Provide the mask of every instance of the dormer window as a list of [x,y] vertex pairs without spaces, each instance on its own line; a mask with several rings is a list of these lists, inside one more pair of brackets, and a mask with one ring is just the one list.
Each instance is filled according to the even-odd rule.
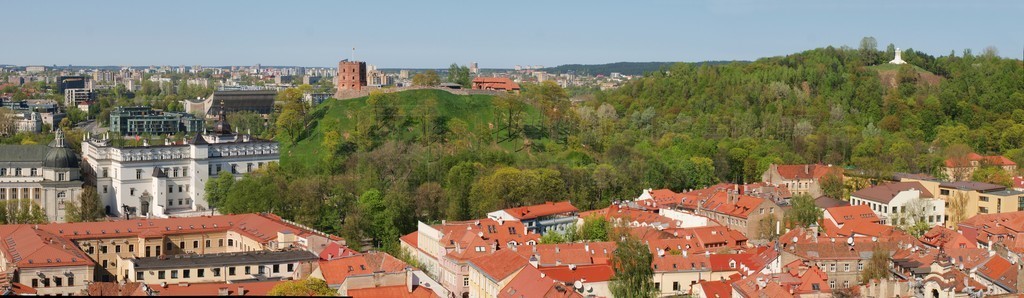
[[476,248],[475,246],[475,251],[478,252],[485,252],[486,250],[487,249],[483,246],[477,246]]
[[736,268],[736,264],[735,260],[730,260],[729,264],[729,268],[731,269],[735,269]]

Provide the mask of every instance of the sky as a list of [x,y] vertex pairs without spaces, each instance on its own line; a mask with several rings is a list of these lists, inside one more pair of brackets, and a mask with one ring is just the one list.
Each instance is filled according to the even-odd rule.
[[447,68],[449,64],[477,62],[481,68],[510,68],[516,65],[598,64],[615,62],[745,60],[784,55],[824,46],[858,46],[862,37],[874,36],[882,50],[889,43],[935,55],[961,54],[965,48],[977,53],[993,45],[1002,56],[1020,59],[1024,53],[1024,0],[963,1],[839,1],[835,0],[783,1],[732,0],[720,1],[421,1],[265,1],[255,0],[181,1],[55,1],[3,1],[0,23],[0,64],[29,65],[281,65],[319,67],[335,67],[340,59],[354,58],[382,68]]

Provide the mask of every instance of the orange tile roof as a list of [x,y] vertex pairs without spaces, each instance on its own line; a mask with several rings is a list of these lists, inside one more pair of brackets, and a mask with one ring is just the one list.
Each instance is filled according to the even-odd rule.
[[614,274],[613,267],[609,264],[595,264],[593,265],[583,265],[575,266],[575,270],[567,266],[539,267],[539,271],[544,273],[551,278],[558,281],[567,282],[572,282],[583,279],[587,282],[597,282],[610,281]]
[[1016,163],[1006,157],[1001,155],[983,156],[973,152],[968,154],[964,160],[959,160],[951,158],[945,160],[946,167],[970,167],[972,166],[970,162],[977,162],[997,166],[1009,166],[1016,165]]
[[851,196],[880,203],[887,204],[897,195],[904,191],[915,190],[920,191],[920,198],[935,198],[920,182],[893,182],[859,190],[851,194]]
[[0,246],[3,250],[7,262],[14,263],[20,268],[52,267],[59,266],[86,266],[96,264],[72,242],[41,228],[45,225],[1,225],[0,230]]
[[[139,219],[75,223],[56,223],[40,225],[40,229],[44,229],[64,238],[72,240],[102,238],[129,237],[141,237],[148,238],[193,233],[208,232],[233,231],[260,241],[265,242],[276,239],[278,232],[289,232],[301,237],[306,237],[318,233],[284,221],[278,216],[271,214],[254,214],[239,214],[180,218],[152,219]],[[341,240],[335,236],[327,236],[333,240]]]
[[414,231],[414,232],[408,234],[401,237],[400,236],[400,241],[404,242],[408,244],[413,247],[419,247],[418,244],[418,231]]
[[529,261],[510,249],[504,249],[492,254],[486,255],[469,260],[469,264],[475,268],[486,276],[495,281],[503,280],[513,273],[525,266],[530,266]]
[[702,281],[699,283],[703,292],[703,297],[716,298],[732,298],[732,289],[729,285],[724,282],[720,281]]
[[938,248],[941,247],[946,249],[957,248],[977,248],[976,244],[969,240],[963,235],[945,227],[939,225],[933,227],[929,230],[920,238],[922,242],[930,246]]
[[319,266],[324,278],[329,284],[334,285],[342,284],[349,276],[364,275],[378,273],[387,273],[402,272],[409,265],[388,254],[381,252],[370,253],[327,260],[320,260]]
[[668,272],[691,271],[701,271],[710,272],[710,258],[708,254],[680,255],[675,255],[667,254],[663,256],[654,255],[652,261],[652,267],[655,272]]
[[[738,271],[743,263],[747,263],[751,257],[753,257],[754,253],[740,253],[738,254],[716,254],[710,255],[710,262],[712,271],[718,272],[729,271]],[[730,268],[730,264],[734,264],[732,268]]]
[[843,225],[848,222],[861,221],[880,223],[880,219],[871,209],[868,205],[857,205],[855,206],[843,206],[827,208],[826,210],[832,217],[836,224]]
[[525,266],[504,288],[500,290],[497,297],[502,298],[561,297],[583,297],[570,288],[549,276],[541,270],[530,266]]
[[[159,296],[218,296],[221,288],[228,288],[228,296],[266,296],[273,287],[279,284],[288,281],[260,281],[258,282],[220,283],[199,283],[167,284],[166,288],[158,284],[153,284],[147,285],[154,291],[159,292]],[[239,288],[244,288],[245,293],[239,294]]]
[[998,255],[994,255],[989,260],[985,262],[977,268],[977,273],[993,282],[1002,286],[1015,293],[1017,289],[1017,267],[1004,258]]
[[831,172],[835,172],[842,175],[842,168],[838,167],[830,166],[819,164],[807,164],[805,165],[777,165],[777,170],[780,176],[788,180],[805,179],[818,179]]
[[[440,245],[451,250],[445,257],[458,261],[464,261],[491,253],[493,247],[496,243],[498,248],[509,248],[508,243],[513,242],[520,245],[539,242],[540,235],[528,232],[522,222],[516,221],[507,221],[499,222],[489,218],[473,221],[451,222],[441,225],[433,226],[443,234]],[[477,251],[476,247],[485,247],[484,251]]]
[[586,243],[537,244],[533,246],[520,246],[514,251],[524,258],[529,259],[534,256],[537,259],[538,265],[542,267],[574,264],[575,265],[598,264],[610,259],[612,254],[616,248],[616,242],[590,242]]
[[547,216],[568,213],[578,212],[579,210],[566,200],[561,202],[547,202],[543,204],[504,209],[505,212],[514,217],[520,220],[527,220]]
[[139,288],[144,284],[138,282],[128,282],[122,285],[121,283],[115,282],[93,282],[87,285],[87,291],[89,296],[132,296],[138,291],[141,295],[146,293]]
[[424,287],[414,287],[412,292],[409,292],[407,286],[403,285],[393,286],[356,289],[351,289],[347,290],[347,295],[354,298],[371,297],[397,297],[420,298],[429,298],[438,297],[434,292]]
[[[716,193],[712,196],[703,204],[702,208],[709,211],[722,214],[733,217],[742,218],[747,218],[766,200],[759,198],[746,195],[733,195],[722,191]],[[735,196],[737,200],[730,202],[730,196]]]

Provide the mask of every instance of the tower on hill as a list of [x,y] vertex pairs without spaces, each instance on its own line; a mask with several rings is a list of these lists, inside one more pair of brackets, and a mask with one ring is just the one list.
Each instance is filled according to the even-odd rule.
[[[341,94],[344,91],[358,91],[362,90],[364,86],[367,86],[367,76],[366,63],[358,61],[350,61],[346,59],[339,62],[336,83],[338,94]],[[340,95],[336,96],[340,99]]]

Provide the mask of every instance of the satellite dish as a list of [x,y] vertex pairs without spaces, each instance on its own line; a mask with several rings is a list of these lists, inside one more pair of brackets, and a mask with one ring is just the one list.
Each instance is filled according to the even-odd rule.
[[578,280],[574,282],[574,287],[577,289],[583,289],[583,283],[580,281]]
[[483,234],[484,235],[482,231],[480,232],[479,233],[478,231],[477,236],[483,238]]
[[797,243],[798,241],[798,237],[796,236],[795,235],[792,239],[793,244],[794,243]]
[[850,236],[847,240],[847,244],[849,245],[853,245],[854,244],[854,240],[852,236]]

